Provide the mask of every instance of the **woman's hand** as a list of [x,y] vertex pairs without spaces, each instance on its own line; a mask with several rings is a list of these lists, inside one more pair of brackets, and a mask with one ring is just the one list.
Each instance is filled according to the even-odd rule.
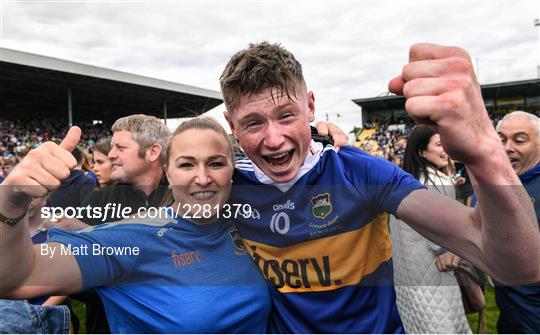
[[452,270],[458,267],[461,260],[461,258],[451,252],[448,251],[444,253],[437,257],[436,261],[436,265],[439,272],[444,272]]

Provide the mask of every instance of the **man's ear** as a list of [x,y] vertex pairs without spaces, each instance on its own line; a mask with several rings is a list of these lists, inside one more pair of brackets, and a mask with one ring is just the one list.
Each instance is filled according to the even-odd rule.
[[226,111],[224,111],[223,114],[229,126],[234,137],[238,139],[237,133],[236,132],[236,128],[235,128],[231,118],[228,112]]
[[315,118],[314,116],[315,114],[315,99],[313,91],[309,91],[307,92],[308,108],[308,112],[309,122],[313,122]]
[[148,161],[153,163],[154,162],[161,159],[162,149],[161,145],[157,143],[154,143],[146,149],[145,157]]

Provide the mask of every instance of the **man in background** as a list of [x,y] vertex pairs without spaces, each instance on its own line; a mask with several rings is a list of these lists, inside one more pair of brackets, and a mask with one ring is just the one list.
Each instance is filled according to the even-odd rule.
[[[535,208],[537,220],[540,228],[540,118],[535,115],[521,111],[516,111],[506,115],[498,124],[496,128],[514,171],[517,173]],[[497,325],[498,333],[540,333],[540,283],[528,286],[507,286],[497,283],[495,289],[496,303],[500,310],[500,314]]]

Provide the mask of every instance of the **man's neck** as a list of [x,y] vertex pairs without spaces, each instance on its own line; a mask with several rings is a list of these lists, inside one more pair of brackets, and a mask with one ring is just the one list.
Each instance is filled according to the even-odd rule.
[[162,169],[149,169],[148,173],[140,176],[132,185],[137,188],[144,192],[147,196],[151,194],[159,185],[164,173]]

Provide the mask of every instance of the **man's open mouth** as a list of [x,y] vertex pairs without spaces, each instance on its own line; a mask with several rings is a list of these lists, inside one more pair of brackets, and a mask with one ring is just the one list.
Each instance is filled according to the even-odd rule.
[[282,153],[274,155],[272,155],[264,156],[265,160],[273,167],[271,168],[280,169],[287,168],[293,156],[294,150],[293,148],[292,150]]

